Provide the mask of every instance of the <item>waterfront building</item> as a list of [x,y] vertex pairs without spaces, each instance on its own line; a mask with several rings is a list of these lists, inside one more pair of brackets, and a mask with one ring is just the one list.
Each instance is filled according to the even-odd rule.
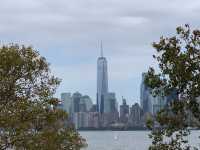
[[97,112],[102,113],[104,112],[104,105],[105,107],[104,103],[106,102],[106,98],[105,98],[108,92],[108,78],[107,65],[107,61],[105,57],[103,56],[103,52],[102,43],[101,46],[101,56],[98,58],[97,63]]
[[78,92],[75,92],[72,96],[73,106],[72,107],[72,111],[75,112],[79,112],[80,110],[80,101],[82,96],[83,95]]
[[162,109],[166,108],[169,104],[171,102],[178,99],[178,95],[176,90],[171,91],[168,95],[164,96],[160,96],[152,97],[152,101],[153,107],[152,105],[153,109],[152,107],[153,111],[153,115],[154,115]]
[[79,105],[79,112],[87,112],[86,102],[85,104],[85,102],[80,100]]
[[88,121],[89,123],[88,118],[89,120],[88,115],[88,113],[86,112],[75,112],[73,116],[73,121],[75,125],[76,130],[77,129],[82,128],[87,128],[88,126]]
[[95,104],[93,104],[90,110],[90,112],[97,112],[97,105]]
[[141,107],[143,111],[143,113],[148,113],[146,112],[153,114],[151,115],[156,115],[160,110],[164,108],[172,101],[178,99],[178,97],[177,93],[175,89],[169,94],[165,96],[164,94],[160,93],[160,95],[154,96],[153,96],[151,92],[152,89],[146,86],[145,81],[146,73],[143,73],[142,75],[142,79],[140,93],[140,101]]
[[126,124],[128,122],[129,110],[129,105],[126,104],[126,99],[122,98],[122,105],[120,105],[120,122]]
[[122,98],[122,102],[123,101],[121,106],[120,104],[120,122],[126,124],[128,122],[129,112],[129,105],[126,104],[126,99]]
[[141,115],[142,117],[141,113],[141,109],[138,103],[135,103],[130,109],[129,124],[131,126],[141,126]]
[[142,73],[142,80],[140,88],[140,104],[142,109],[144,113],[149,112],[153,112],[152,107],[152,100],[153,98],[151,94],[150,87],[149,89],[145,83],[145,81],[146,73]]
[[86,111],[90,111],[90,109],[91,109],[93,105],[92,100],[88,95],[85,95],[81,97],[80,102],[85,105],[86,109]]
[[167,103],[166,98],[167,97],[157,96],[156,97],[152,97],[152,114],[154,115],[158,114],[156,113],[158,112],[165,107]]
[[61,93],[61,104],[62,102],[61,106],[62,104],[62,110],[63,108],[66,112],[70,113],[72,105],[72,102],[71,93]]
[[110,124],[118,122],[119,118],[118,107],[118,105],[115,94],[114,92],[109,92],[105,97],[106,100],[104,104],[104,111],[101,115],[101,123],[103,127],[108,127]]
[[[89,113],[90,109],[91,110],[93,106],[93,104],[91,98],[87,95],[82,96],[82,94],[78,92],[74,92],[72,96],[71,93],[62,93],[61,96],[61,100],[59,103],[58,108],[65,110],[69,115],[68,121],[74,124],[77,129],[79,128],[83,128],[88,127],[89,120],[88,122]],[[96,112],[96,108],[94,108]]]
[[100,115],[100,122],[99,122],[101,127],[110,127],[112,123],[113,124],[120,122],[119,121],[119,115],[118,111],[116,111],[114,112],[104,113]]
[[97,112],[78,112],[74,113],[73,121],[76,129],[85,128],[85,129],[94,128],[99,128],[99,113]]
[[167,97],[159,95],[157,96],[153,96],[151,92],[151,90],[145,83],[145,81],[144,81],[147,74],[146,73],[142,73],[142,78],[140,93],[140,101],[141,107],[143,111],[144,114],[147,113],[147,112],[153,114],[151,115],[156,115],[156,113],[166,106],[167,102],[166,100]]
[[88,112],[88,127],[91,128],[98,128],[99,126],[99,113],[97,112]]
[[105,95],[105,100],[107,101],[104,101],[104,112],[102,113],[108,113],[117,111],[117,102],[116,97],[114,92],[110,92]]

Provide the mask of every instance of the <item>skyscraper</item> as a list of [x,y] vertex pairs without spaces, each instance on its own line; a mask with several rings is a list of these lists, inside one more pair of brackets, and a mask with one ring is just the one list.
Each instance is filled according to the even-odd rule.
[[150,87],[149,89],[145,83],[145,81],[146,73],[142,73],[142,80],[140,88],[140,101],[141,107],[145,114],[147,112],[152,112],[152,103],[151,99],[153,99],[151,94],[150,91]]
[[145,83],[145,78],[147,74],[148,73],[143,73],[142,75],[142,79],[140,93],[140,101],[141,107],[143,111],[143,113],[147,113],[147,112],[152,114],[153,115],[157,114],[160,110],[167,106],[167,104],[171,102],[172,100],[176,100],[178,97],[177,93],[175,89],[171,91],[168,95],[164,96],[161,95],[153,96],[151,92],[152,89],[148,87],[147,86]]
[[104,111],[104,104],[105,98],[108,92],[108,78],[107,65],[107,61],[105,57],[104,58],[103,53],[102,42],[101,44],[101,56],[98,58],[97,63],[97,111],[101,113],[105,112]]
[[127,123],[128,122],[129,110],[129,105],[126,104],[126,99],[122,98],[123,103],[122,104],[121,106],[120,104],[120,121],[123,123]]
[[129,124],[132,126],[140,126],[141,124],[141,109],[138,103],[136,103],[133,105],[132,106],[130,109]]
[[70,113],[72,105],[72,102],[71,93],[61,93],[61,97],[63,108],[66,112]]
[[79,103],[80,105],[80,99],[81,101],[82,94],[78,92],[75,92],[72,96],[73,104],[73,108],[72,106],[73,112],[79,112],[80,110],[79,105],[80,107]]
[[85,95],[81,97],[80,103],[85,104],[86,108],[86,111],[90,111],[91,107],[92,109],[92,104],[93,106],[92,99],[87,95]]

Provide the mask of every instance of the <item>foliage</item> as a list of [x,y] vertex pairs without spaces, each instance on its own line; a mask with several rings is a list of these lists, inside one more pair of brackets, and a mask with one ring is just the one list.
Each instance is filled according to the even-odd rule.
[[[153,89],[153,93],[156,95],[163,93],[167,95],[175,89],[179,98],[173,100],[169,105],[169,107],[159,112],[156,117],[156,121],[160,124],[160,129],[153,129],[150,136],[153,139],[152,146],[148,149],[153,150],[161,150],[159,149],[168,150],[191,149],[186,138],[190,133],[188,129],[190,126],[199,128],[200,114],[199,100],[200,92],[200,30],[193,30],[192,32],[188,24],[183,27],[177,27],[176,31],[176,35],[169,38],[161,37],[159,42],[153,43],[153,47],[156,49],[157,53],[153,57],[158,61],[160,73],[156,73],[154,68],[150,68],[146,77],[145,81],[148,86]],[[151,126],[153,128],[153,122]]]
[[66,149],[77,150],[84,145],[84,141],[75,130],[66,126],[66,121],[67,115],[64,111],[57,109],[58,100],[52,97],[61,80],[51,75],[49,66],[44,57],[41,57],[38,52],[31,47],[26,47],[12,44],[10,45],[0,47],[0,149],[4,150],[9,148],[29,150],[49,150]]

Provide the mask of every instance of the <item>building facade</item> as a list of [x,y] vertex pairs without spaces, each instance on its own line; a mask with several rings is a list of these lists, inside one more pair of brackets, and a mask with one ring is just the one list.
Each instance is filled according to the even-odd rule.
[[102,45],[101,47],[101,56],[98,58],[97,63],[97,112],[101,113],[101,115],[104,111],[104,104],[106,100],[106,98],[105,98],[108,92],[108,78],[107,65],[107,61],[105,57],[103,55]]
[[[151,90],[153,90],[146,86],[144,79],[145,80],[146,73],[143,73],[142,76],[142,80],[140,90],[140,101],[141,107],[143,111],[143,113],[151,113],[152,115],[156,115],[160,110],[164,108],[172,101],[178,99],[178,97],[177,93],[175,89],[171,91],[168,95],[164,95],[164,93],[160,93],[160,95],[154,96],[152,95]],[[162,90],[161,92],[163,92]]]
[[122,105],[120,105],[120,122],[126,124],[128,122],[129,112],[129,105],[127,105],[126,100],[127,99],[122,99]]
[[150,90],[145,83],[145,81],[146,73],[142,73],[142,80],[140,88],[140,104],[142,109],[144,113],[148,112],[152,112],[152,100],[153,98],[150,92]]
[[135,103],[130,109],[129,124],[129,125],[134,127],[135,126],[141,126],[141,116],[142,116],[141,112],[142,112],[140,107],[138,103]]
[[86,109],[86,111],[90,111],[93,106],[92,100],[88,95],[84,95],[83,97],[82,95],[80,102],[85,105]]
[[80,112],[80,103],[82,95],[81,93],[77,92],[75,92],[72,96],[73,105],[72,108],[73,113],[76,112]]
[[73,121],[75,125],[76,130],[77,129],[81,128],[85,128],[89,126],[89,117],[87,112],[75,112],[73,116]]
[[69,113],[71,112],[72,101],[71,94],[72,93],[61,93],[61,102],[63,106],[62,106],[65,111]]

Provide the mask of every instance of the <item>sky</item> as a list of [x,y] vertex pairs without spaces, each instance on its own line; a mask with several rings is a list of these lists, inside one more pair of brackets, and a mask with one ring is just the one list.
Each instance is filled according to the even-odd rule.
[[130,105],[140,101],[140,90],[141,76],[142,72],[146,72],[150,66],[157,67],[156,62],[151,56],[156,52],[152,47],[152,43],[158,41],[161,36],[174,36],[176,27],[187,23],[193,28],[200,28],[200,0],[108,0],[16,0],[1,0],[0,9],[0,40],[1,44],[12,43],[16,43],[33,46],[37,50],[46,58],[54,75],[62,79],[62,83],[59,87],[55,96],[60,97],[60,92],[74,92],[78,91],[91,97],[94,102],[96,102],[96,71],[97,59],[100,55],[100,41],[102,40],[103,44],[104,54],[108,62],[109,92],[115,92],[119,103],[121,103],[121,97],[125,97]]

